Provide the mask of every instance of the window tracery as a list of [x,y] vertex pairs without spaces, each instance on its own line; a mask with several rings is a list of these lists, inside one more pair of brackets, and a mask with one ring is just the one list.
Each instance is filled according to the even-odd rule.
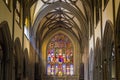
[[73,57],[73,47],[72,43],[68,37],[63,34],[60,33],[56,35],[49,41],[47,49],[47,75],[54,75],[58,76],[67,75],[73,75],[74,73]]

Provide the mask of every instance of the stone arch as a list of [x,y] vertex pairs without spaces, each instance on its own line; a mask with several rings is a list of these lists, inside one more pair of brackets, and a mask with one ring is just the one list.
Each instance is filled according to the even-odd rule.
[[87,27],[86,19],[85,18],[82,12],[77,10],[73,7],[67,3],[58,1],[56,2],[53,3],[55,4],[50,4],[41,11],[40,9],[38,13],[38,14],[34,23],[33,28],[33,35],[35,36],[37,29],[39,25],[39,23],[37,22],[41,21],[44,16],[50,11],[58,7],[61,7],[66,9],[72,12],[73,12],[73,13],[80,22],[83,23],[84,26],[83,29],[86,33],[85,27]]
[[119,70],[120,66],[120,2],[119,4],[119,8],[118,9],[116,21],[115,32],[115,50],[116,64],[116,76],[117,80],[120,80],[120,68]]
[[[110,48],[113,42],[113,25],[112,22],[109,20],[106,22],[106,25],[105,25],[104,35],[103,35],[103,51],[105,52],[105,51],[108,52],[108,51],[111,51],[109,49],[112,49]],[[108,56],[108,54],[105,54],[106,58]],[[108,51],[107,50],[108,50]]]
[[17,80],[21,80],[22,78],[22,66],[23,68],[22,64],[23,66],[22,62],[23,60],[22,55],[22,51],[20,39],[17,37],[15,40],[14,44],[15,56],[15,79]]
[[[74,75],[79,74],[79,71],[77,70],[77,64],[79,66],[80,64],[79,64],[79,60],[78,59],[80,59],[81,60],[81,58],[78,57],[81,57],[81,54],[80,55],[78,55],[78,52],[80,52],[79,48],[80,49],[80,46],[78,45],[79,44],[78,40],[76,38],[74,35],[70,33],[70,32],[63,29],[59,29],[60,30],[56,29],[55,31],[53,31],[46,36],[45,39],[43,40],[43,42],[40,43],[44,43],[42,45],[41,51],[42,51],[41,53],[43,53],[41,54],[42,55],[42,58],[45,58],[46,56],[45,54],[46,54],[46,47],[47,47],[47,45],[50,39],[51,39],[55,34],[61,33],[69,37],[68,38],[71,40],[72,43],[73,43],[74,51],[75,54],[74,54],[74,60],[75,62],[74,62],[74,65],[75,67],[74,67],[75,69],[74,70],[75,70]],[[46,68],[46,65],[43,66],[44,68]],[[43,56],[44,53],[44,56]],[[43,71],[46,72],[46,71]],[[77,47],[75,48],[75,47]],[[77,52],[77,51],[79,51]],[[46,62],[45,63],[46,64]],[[76,61],[75,60],[76,60]],[[44,69],[43,69],[44,70]],[[45,70],[46,70],[46,69]]]
[[101,77],[102,73],[102,60],[101,47],[101,42],[100,38],[97,38],[96,43],[95,51],[94,58],[94,80],[101,80],[102,78],[101,79],[102,75]]
[[11,64],[12,48],[12,43],[11,45],[12,40],[11,42],[11,36],[9,28],[8,22],[4,21],[1,23],[0,24],[0,52],[1,50],[0,54],[1,60],[0,65],[1,63],[1,69],[2,71],[0,73],[0,79],[3,80],[11,80],[12,72],[11,74],[12,70],[11,72],[12,69],[12,66],[10,66]]
[[32,36],[35,37],[36,35],[37,30],[39,25],[39,21],[41,21],[44,16],[50,11],[58,7],[61,7],[66,9],[72,12],[80,22],[81,24],[81,28],[82,26],[81,31],[84,31],[81,33],[85,33],[83,34],[85,37],[88,36],[87,33],[88,32],[87,29],[88,26],[86,22],[87,22],[82,12],[77,10],[73,7],[67,3],[63,2],[56,1],[58,2],[54,2],[54,4],[50,4],[41,11],[40,9],[39,11],[35,21],[33,25],[32,32],[33,33]]
[[103,39],[102,49],[103,55],[102,53],[103,57],[102,55],[103,59],[103,79],[107,80],[111,80],[111,68],[110,70],[111,66],[111,62],[112,50],[114,41],[113,38],[113,25],[111,21],[109,19],[106,23],[104,32]]

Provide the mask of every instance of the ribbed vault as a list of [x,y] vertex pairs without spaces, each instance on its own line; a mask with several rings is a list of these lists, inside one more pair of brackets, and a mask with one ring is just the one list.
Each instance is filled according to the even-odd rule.
[[77,38],[79,43],[80,41],[80,45],[83,46],[82,42],[83,43],[86,43],[87,38],[88,40],[89,32],[89,23],[88,25],[90,19],[91,18],[87,16],[91,14],[86,12],[90,12],[90,5],[89,1],[85,0],[86,1],[72,0],[40,0],[39,2],[39,0],[36,2],[36,6],[41,3],[43,3],[43,4],[38,10],[38,11],[35,10],[34,20],[32,28],[31,27],[32,36],[34,36],[35,41],[38,40],[36,41],[42,42],[43,39],[44,41],[44,39],[48,34],[56,29],[63,29],[67,30],[73,34],[76,38],[76,40]]

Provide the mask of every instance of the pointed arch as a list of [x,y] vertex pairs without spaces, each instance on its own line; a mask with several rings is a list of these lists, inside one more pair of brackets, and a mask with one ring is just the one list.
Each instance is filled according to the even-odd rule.
[[103,57],[106,58],[112,56],[108,54],[111,52],[111,48],[114,40],[113,39],[113,25],[111,21],[109,19],[106,23],[103,37],[103,52],[105,56]]
[[[53,36],[49,41],[49,43],[47,45],[47,74],[50,75],[55,75],[60,76],[62,72],[62,75],[66,76],[67,75],[73,75],[74,73],[74,63],[73,61],[75,52],[74,54],[74,48],[72,43],[70,39],[65,34],[61,33],[58,33],[54,35]],[[54,69],[51,73],[50,69],[53,68],[54,66]]]
[[17,80],[18,79],[22,79],[22,69],[23,65],[22,67],[23,63],[22,65],[23,61],[22,63],[23,60],[22,55],[22,51],[20,39],[17,37],[15,40],[14,44],[15,56],[15,75],[16,73],[15,78]]
[[10,79],[10,75],[11,77],[12,75],[11,71],[12,73],[11,69],[12,71],[12,66],[10,66],[12,51],[12,43],[11,36],[8,23],[7,21],[2,21],[4,22],[0,23],[0,39],[1,53],[0,54],[2,58],[0,59],[2,59],[1,62],[2,60],[1,64],[2,62],[1,66],[1,70],[2,70],[0,74],[1,75],[0,78],[2,80],[9,80]]
[[[77,66],[81,65],[79,64],[81,60],[80,47],[78,40],[74,37],[76,36],[72,36],[74,35],[68,31],[65,31],[62,29],[58,30],[56,30],[51,32],[51,33],[47,35],[43,41],[44,42],[40,42],[42,43],[41,46],[42,44],[41,51],[41,55],[42,59],[44,59],[43,63],[44,63],[42,67],[42,72],[46,74],[47,70],[46,72],[46,65],[47,67],[46,63],[47,64],[46,60],[47,56],[46,54],[47,48],[47,44],[48,44],[50,39],[55,35],[59,33],[61,33],[67,36],[71,41],[73,45],[75,55],[74,53],[74,61],[73,59],[74,63],[74,71],[75,75],[74,73],[75,76],[77,72],[78,74],[79,72],[80,71],[76,69],[78,69]],[[78,57],[78,55],[79,55],[79,56]],[[79,60],[78,61],[78,59],[79,59]],[[75,60],[76,60],[76,61],[75,62]]]
[[115,50],[116,64],[116,76],[117,80],[120,80],[120,74],[119,76],[120,72],[120,68],[119,70],[120,64],[120,2],[119,5],[117,15],[116,21],[115,32]]
[[107,80],[110,80],[112,78],[111,75],[111,61],[112,63],[111,59],[113,47],[114,42],[113,37],[114,37],[113,34],[114,36],[113,29],[113,25],[111,21],[109,20],[107,20],[106,23],[104,33],[103,38],[102,42],[103,40],[102,47],[102,53],[103,57],[102,55],[103,61],[103,78]]
[[69,4],[64,2],[62,2],[56,1],[58,2],[54,2],[54,4],[50,4],[42,10],[39,10],[38,15],[37,14],[36,19],[33,25],[32,32],[33,33],[32,36],[36,36],[36,33],[39,25],[39,21],[41,21],[44,16],[49,13],[49,11],[53,10],[58,7],[61,7],[66,9],[73,13],[73,15],[75,15],[78,20],[79,22],[80,20],[81,25],[80,23],[81,27],[80,25],[81,28],[82,26],[81,31],[86,34],[82,34],[86,36],[87,34],[86,35],[87,31],[87,23],[85,22],[87,22],[85,18],[85,17],[82,12],[77,10]]

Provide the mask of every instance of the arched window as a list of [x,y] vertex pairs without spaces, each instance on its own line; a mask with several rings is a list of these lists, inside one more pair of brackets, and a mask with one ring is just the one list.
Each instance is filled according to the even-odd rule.
[[73,47],[72,43],[68,37],[61,33],[59,33],[57,34],[51,38],[51,39],[48,44],[47,49],[47,75],[54,75],[58,76],[67,75],[73,75],[74,73],[73,57],[74,53],[73,55],[74,50],[73,52]]

